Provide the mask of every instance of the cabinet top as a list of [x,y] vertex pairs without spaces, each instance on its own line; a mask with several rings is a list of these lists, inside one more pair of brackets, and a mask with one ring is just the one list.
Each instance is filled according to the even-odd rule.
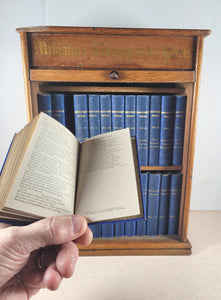
[[16,31],[20,33],[24,32],[29,33],[29,32],[36,33],[68,33],[97,34],[128,35],[146,35],[167,36],[206,36],[210,34],[212,30],[204,29],[158,29],[136,28],[122,28],[100,27],[77,27],[55,26],[35,26],[33,27],[17,28]]

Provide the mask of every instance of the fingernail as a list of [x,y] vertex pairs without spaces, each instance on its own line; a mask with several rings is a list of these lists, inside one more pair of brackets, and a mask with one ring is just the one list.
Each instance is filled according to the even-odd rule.
[[79,216],[75,215],[72,217],[73,233],[74,234],[76,234],[80,232],[82,228],[82,220]]

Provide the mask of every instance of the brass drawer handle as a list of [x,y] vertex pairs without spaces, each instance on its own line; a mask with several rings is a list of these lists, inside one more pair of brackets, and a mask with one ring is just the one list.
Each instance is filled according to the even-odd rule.
[[117,71],[114,71],[110,72],[110,76],[109,74],[110,79],[114,80],[119,79],[119,73]]

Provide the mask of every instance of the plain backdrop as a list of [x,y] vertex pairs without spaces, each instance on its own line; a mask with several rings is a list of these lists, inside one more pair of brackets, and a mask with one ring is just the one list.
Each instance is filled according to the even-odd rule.
[[71,0],[0,0],[0,164],[1,166],[14,133],[18,131],[26,124],[26,113],[21,55],[19,35],[14,29],[21,27],[43,25],[76,26],[121,27],[144,28],[212,29],[212,34],[205,39],[199,107],[198,121],[191,206],[192,210],[221,210],[221,184],[220,180],[221,154],[221,107],[220,90],[221,78],[220,74],[221,62],[221,0],[188,0],[184,1],[174,0],[113,0],[109,1],[95,0]]

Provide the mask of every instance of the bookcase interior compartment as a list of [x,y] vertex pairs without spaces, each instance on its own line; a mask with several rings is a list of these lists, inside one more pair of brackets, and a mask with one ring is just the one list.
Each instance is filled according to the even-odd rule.
[[135,236],[130,236],[94,239],[91,245],[85,248],[80,247],[80,255],[191,255],[191,244],[187,237],[191,190],[198,98],[204,37],[211,33],[208,30],[125,29],[107,28],[53,27],[32,27],[16,29],[20,34],[22,51],[27,117],[28,121],[32,120],[38,113],[37,94],[84,94],[139,95],[186,95],[185,131],[184,129],[182,164],[178,165],[157,166],[141,165],[141,172],[182,172],[182,183],[180,199],[179,220],[179,226],[177,235]]

